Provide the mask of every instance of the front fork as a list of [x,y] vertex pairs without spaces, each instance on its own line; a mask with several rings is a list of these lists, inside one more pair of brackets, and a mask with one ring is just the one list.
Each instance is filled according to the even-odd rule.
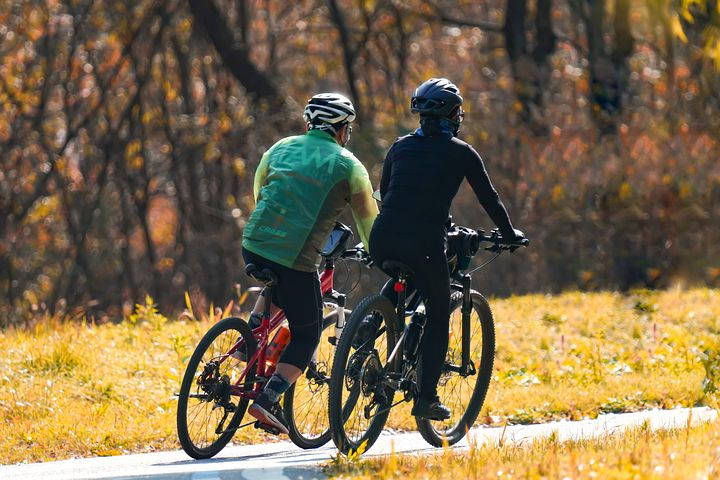
[[467,374],[471,370],[470,353],[471,319],[472,308],[471,287],[471,276],[466,274],[461,277],[460,282],[462,287],[463,301],[461,310],[462,316],[462,344],[461,357],[462,361],[461,366],[462,372]]
[[[346,296],[334,290],[327,296],[334,301],[334,306],[336,309],[336,320],[333,335],[329,338],[329,342],[336,347],[345,325],[345,314]],[[313,361],[317,361],[317,353],[318,349],[316,349],[313,357]]]
[[[345,323],[345,312],[346,296],[333,290],[328,296],[335,302],[333,305],[336,310],[336,319],[333,336],[329,337],[328,342],[335,346],[336,346],[342,333]],[[316,379],[320,378],[316,370],[318,363],[318,356],[321,345],[320,342],[315,349],[311,358],[310,364],[313,368]],[[308,367],[308,378],[310,378],[311,373],[311,369]]]

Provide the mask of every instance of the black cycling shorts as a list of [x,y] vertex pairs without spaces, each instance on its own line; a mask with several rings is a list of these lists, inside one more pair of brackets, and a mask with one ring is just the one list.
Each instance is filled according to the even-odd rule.
[[288,268],[243,248],[243,256],[246,264],[253,263],[260,269],[268,268],[280,278],[278,284],[273,287],[273,303],[283,309],[287,318],[291,334],[291,339],[278,362],[290,364],[304,371],[308,365],[320,339],[322,320],[322,297],[319,279],[317,272],[304,272]]

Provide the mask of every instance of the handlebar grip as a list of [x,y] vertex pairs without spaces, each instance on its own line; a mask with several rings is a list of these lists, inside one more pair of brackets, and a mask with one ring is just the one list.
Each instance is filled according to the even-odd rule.
[[355,260],[360,262],[370,267],[373,263],[371,258],[364,249],[360,247],[355,247],[357,248],[347,249],[341,254],[341,258],[347,258]]

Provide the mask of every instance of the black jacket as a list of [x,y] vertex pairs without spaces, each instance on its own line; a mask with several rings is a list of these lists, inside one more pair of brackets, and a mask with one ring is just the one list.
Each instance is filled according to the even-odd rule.
[[448,217],[451,203],[463,179],[467,178],[479,201],[506,238],[514,238],[513,228],[506,210],[491,182],[479,154],[469,145],[458,138],[447,135],[425,136],[410,134],[396,140],[388,152],[385,160],[380,188],[382,200],[380,215],[377,220],[383,227],[399,232],[435,233],[442,232]]

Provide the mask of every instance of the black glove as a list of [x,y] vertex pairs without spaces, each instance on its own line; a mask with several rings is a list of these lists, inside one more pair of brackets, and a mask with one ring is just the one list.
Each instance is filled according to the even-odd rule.
[[513,229],[514,233],[514,238],[509,238],[509,243],[522,243],[523,240],[527,240],[526,239],[525,233],[518,229]]
[[529,241],[521,230],[517,229],[513,229],[514,231],[514,238],[510,239],[507,243],[514,245],[510,249],[511,252],[513,252],[522,246],[529,246]]
[[501,236],[503,243],[508,244],[520,243],[526,238],[524,233],[521,230],[512,228],[512,230],[504,230],[496,229],[491,232],[497,232],[497,234]]

